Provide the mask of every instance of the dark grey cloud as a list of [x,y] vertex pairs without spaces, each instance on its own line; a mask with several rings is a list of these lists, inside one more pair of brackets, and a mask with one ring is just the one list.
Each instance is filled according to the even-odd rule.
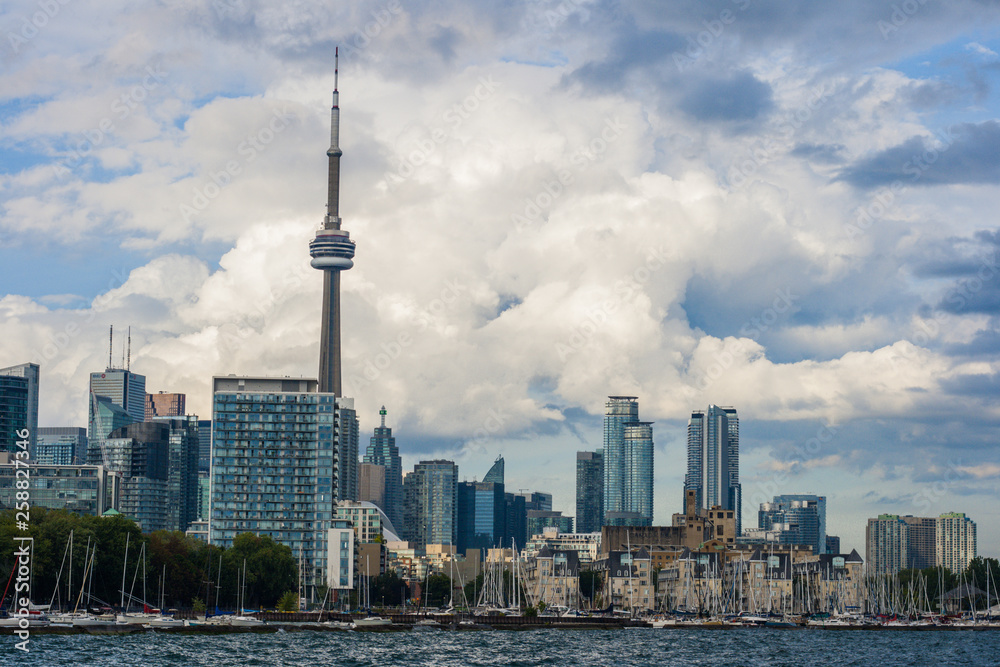
[[770,85],[756,78],[752,73],[744,71],[722,78],[700,78],[694,82],[680,100],[679,108],[694,119],[705,121],[751,121],[769,112],[773,107],[772,91]]
[[995,398],[1000,396],[1000,377],[996,374],[975,374],[973,375],[963,375],[941,381],[940,385],[943,390],[950,394],[961,396],[969,396],[985,398]]
[[871,188],[899,181],[908,186],[925,186],[949,184],[987,184],[1000,183],[1000,123],[992,119],[979,124],[967,123],[954,126],[931,141],[923,137],[913,137],[899,145],[867,157],[846,168],[838,175],[838,179],[860,188]]

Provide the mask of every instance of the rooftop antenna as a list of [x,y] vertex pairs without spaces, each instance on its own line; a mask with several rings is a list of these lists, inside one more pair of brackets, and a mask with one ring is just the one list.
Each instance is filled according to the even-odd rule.
[[108,371],[113,367],[112,357],[113,345],[113,325],[114,324],[110,325],[109,338],[109,352]]
[[126,368],[127,371],[130,371],[130,347],[131,343],[130,332],[130,325],[128,328],[128,334],[127,338],[128,342],[128,348]]

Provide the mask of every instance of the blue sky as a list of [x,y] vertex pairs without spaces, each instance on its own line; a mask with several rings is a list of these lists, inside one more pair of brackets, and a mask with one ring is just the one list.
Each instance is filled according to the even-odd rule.
[[[1000,13],[992,2],[924,3],[900,15],[894,2],[768,4],[744,0],[697,2],[514,1],[474,7],[458,2],[263,3],[246,0],[167,6],[74,0],[31,31],[36,3],[7,3],[0,11],[0,334],[6,363],[42,363],[42,425],[83,425],[87,374],[105,364],[107,325],[132,326],[132,368],[146,375],[148,389],[186,392],[191,409],[207,415],[212,374],[315,375],[318,355],[320,275],[308,267],[307,242],[323,217],[333,45],[341,45],[342,218],[358,245],[355,267],[344,276],[345,384],[369,433],[384,403],[408,467],[423,457],[455,458],[463,478],[481,478],[497,454],[504,454],[512,487],[554,492],[556,508],[574,514],[574,452],[599,447],[605,396],[637,395],[642,418],[656,422],[656,520],[664,522],[680,507],[686,416],[712,403],[736,406],[741,418],[743,492],[827,494],[830,530],[863,552],[864,519],[885,512],[924,514],[964,511],[979,523],[980,552],[1000,554],[998,433],[1000,272],[995,211],[1000,177]],[[743,523],[754,525],[756,508],[747,504]]]

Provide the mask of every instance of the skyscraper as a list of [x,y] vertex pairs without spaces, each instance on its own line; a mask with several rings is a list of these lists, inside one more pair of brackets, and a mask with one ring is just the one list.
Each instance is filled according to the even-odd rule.
[[339,146],[339,104],[337,56],[335,52],[335,83],[331,116],[331,137],[328,152],[328,193],[327,212],[322,226],[310,243],[311,267],[322,270],[324,276],[319,369],[319,392],[342,396],[341,371],[341,335],[340,272],[352,268],[356,245],[349,237],[349,233],[341,228],[339,209],[340,160],[342,152]]
[[977,556],[976,524],[963,513],[946,513],[939,516],[936,521],[935,547],[936,553],[936,564],[947,568],[953,573],[958,573],[964,571],[971,560]]
[[169,509],[169,521],[172,530],[186,531],[190,523],[199,518],[199,491],[198,462],[200,451],[200,437],[198,416],[156,417],[152,421],[169,426],[168,473],[168,492],[171,499],[171,505]]
[[584,533],[596,532],[600,531],[603,521],[603,499],[604,473],[603,450],[599,449],[595,452],[577,452],[576,483],[576,526],[577,532]]
[[[28,429],[29,452],[34,456],[37,442],[38,418],[38,398],[40,375],[39,364],[25,363],[0,369],[0,424],[0,451],[15,451],[16,431],[20,429]],[[9,378],[21,378],[22,382]]]
[[98,447],[100,439],[107,436],[110,432],[108,425],[95,419],[98,402],[94,397],[104,397],[109,399],[112,404],[119,407],[130,416],[133,422],[141,422],[145,420],[146,397],[145,384],[145,376],[133,373],[129,370],[109,367],[103,372],[90,373],[90,390],[88,398],[88,441],[91,448]]
[[[210,468],[211,454],[211,439],[212,423],[210,419],[205,420],[199,420],[198,424],[199,434],[199,470],[203,472],[209,472]],[[206,516],[202,518],[207,518],[207,514]]]
[[404,531],[406,540],[415,542],[420,546],[431,544],[456,544],[457,539],[458,479],[458,467],[454,462],[443,460],[420,461],[405,478],[405,492],[407,499],[406,521]]
[[608,396],[604,423],[604,525],[652,525],[653,491],[653,446],[651,422],[639,422],[637,397],[625,396]]
[[471,549],[487,549],[504,545],[506,519],[504,484],[495,482],[459,482],[458,487],[457,536],[456,542],[459,554]]
[[684,485],[685,490],[692,489],[697,491],[697,506],[705,510],[716,505],[735,512],[737,536],[742,533],[741,512],[741,487],[739,479],[739,421],[735,408],[710,405],[707,411],[693,411],[688,424],[687,472]]
[[771,503],[761,503],[758,514],[758,529],[768,531],[777,530],[775,526],[782,526],[780,543],[810,545],[814,554],[826,553],[826,497],[806,494],[786,494],[776,496]]
[[505,482],[505,464],[502,455],[499,455],[482,481],[484,482],[504,484]]
[[269,536],[304,559],[303,573],[307,587],[321,584],[326,571],[326,531],[333,516],[337,498],[337,409],[342,406],[353,408],[353,401],[317,391],[317,380],[238,376],[213,377],[213,430],[210,543],[229,548],[235,536],[246,531]]
[[404,523],[403,511],[402,464],[400,455],[393,436],[391,427],[386,426],[386,409],[384,404],[379,411],[381,423],[375,430],[363,459],[364,463],[376,464],[385,467],[385,506],[381,507],[396,527],[401,527]]
[[340,398],[337,402],[336,436],[338,445],[338,500],[351,500],[356,501],[358,497],[358,460],[359,438],[359,423],[354,406],[354,399],[348,398]]
[[171,496],[169,480],[170,428],[168,424],[153,422],[138,422],[121,427],[111,432],[104,441],[110,469],[120,476],[120,496],[115,508],[138,523],[143,532],[147,533],[159,530],[178,530],[177,525],[171,522],[176,516],[171,514],[180,499]]

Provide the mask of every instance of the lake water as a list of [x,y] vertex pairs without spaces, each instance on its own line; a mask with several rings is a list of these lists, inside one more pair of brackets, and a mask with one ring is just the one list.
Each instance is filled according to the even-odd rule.
[[107,665],[111,666],[226,665],[256,666],[287,665],[317,666],[476,665],[583,665],[587,666],[634,665],[848,665],[884,667],[890,665],[1000,665],[1000,631],[879,631],[781,630],[749,628],[728,630],[656,630],[652,629],[500,631],[328,632],[303,631],[260,634],[198,635],[172,635],[152,631],[124,636],[32,635],[28,654],[15,650],[13,636],[0,636],[0,665]]

